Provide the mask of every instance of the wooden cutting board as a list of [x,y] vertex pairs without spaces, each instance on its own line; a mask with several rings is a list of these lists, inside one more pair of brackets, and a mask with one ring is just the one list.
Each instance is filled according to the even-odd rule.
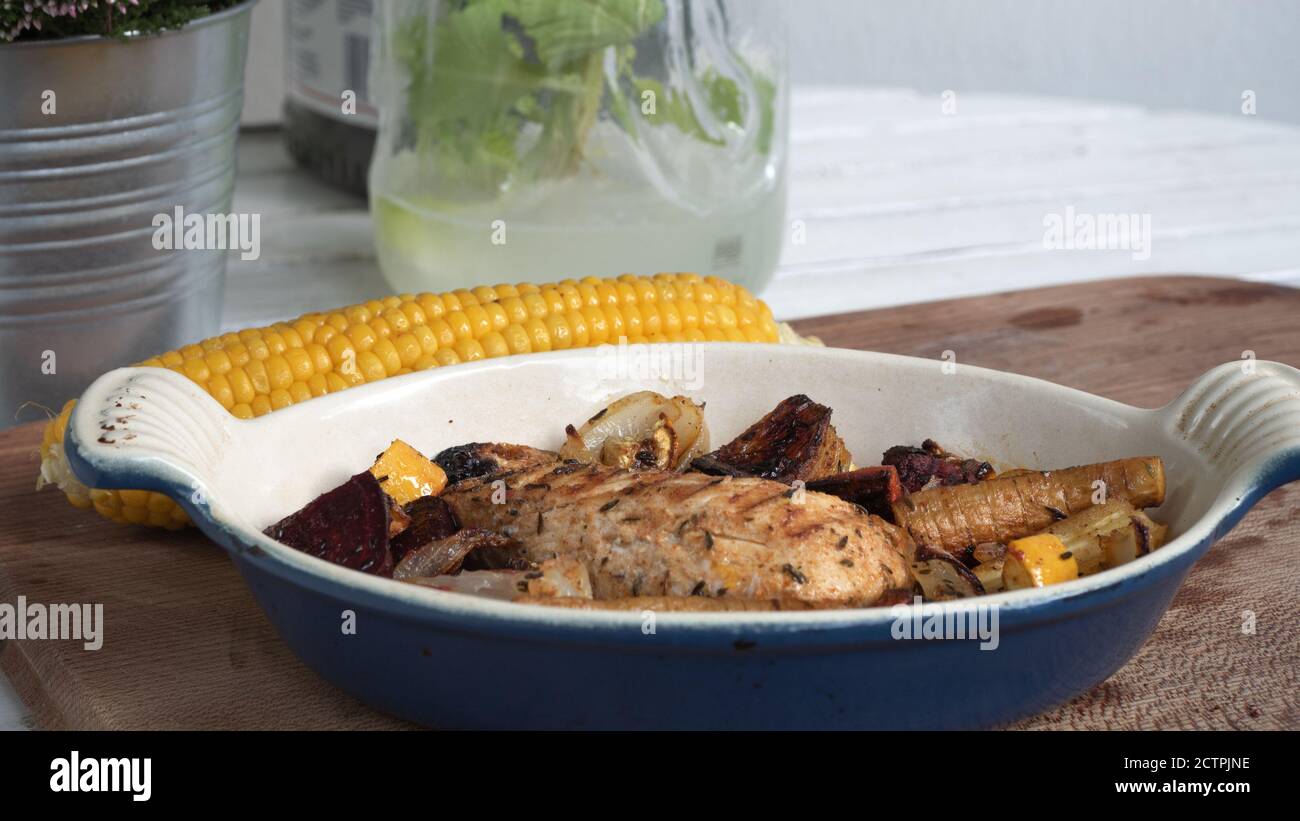
[[[410,726],[372,710],[337,690],[300,664],[280,642],[224,554],[195,531],[172,533],[114,525],[69,506],[56,491],[34,492],[39,426],[28,425],[0,433],[0,601],[103,602],[105,645],[97,652],[84,651],[79,642],[9,641],[0,650],[0,664],[41,726],[48,728],[396,728]],[[1300,290],[1223,279],[1170,277],[1098,282],[804,320],[795,326],[833,345],[937,358],[951,350],[959,362],[1029,374],[1144,407],[1164,405],[1200,373],[1252,350],[1260,358],[1300,365]],[[1300,488],[1300,483],[1272,493],[1195,567],[1152,639],[1126,667],[1087,695],[1017,725],[1026,728],[1300,728],[1300,623]],[[1256,615],[1253,635],[1242,630],[1245,611]]]

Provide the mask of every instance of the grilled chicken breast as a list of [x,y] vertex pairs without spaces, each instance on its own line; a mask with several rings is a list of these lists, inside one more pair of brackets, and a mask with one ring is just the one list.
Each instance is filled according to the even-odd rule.
[[[441,496],[464,527],[493,530],[515,541],[519,556],[536,564],[557,557],[575,558],[587,567],[595,599],[647,596],[690,596],[793,599],[819,607],[872,605],[887,589],[910,586],[905,558],[912,550],[905,532],[843,500],[764,479],[659,471],[633,471],[545,458],[535,450],[525,459],[500,459],[503,471],[467,478],[448,487]],[[491,464],[493,447],[481,446],[479,465]]]

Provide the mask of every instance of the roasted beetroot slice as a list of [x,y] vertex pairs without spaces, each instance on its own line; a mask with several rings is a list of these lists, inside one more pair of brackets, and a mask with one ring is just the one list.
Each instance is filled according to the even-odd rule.
[[729,443],[693,463],[692,467],[706,473],[755,476],[788,483],[798,480],[809,481],[820,479],[840,472],[851,463],[848,451],[830,423],[831,409],[801,394],[786,398],[770,412]]
[[969,484],[977,483],[993,475],[994,471],[989,463],[973,459],[961,459],[947,454],[932,440],[926,439],[921,448],[902,445],[889,448],[882,456],[882,464],[896,466],[903,487],[909,492],[918,492],[934,479],[944,485]]
[[444,500],[436,496],[425,496],[411,501],[403,509],[410,521],[407,527],[391,540],[391,549],[394,562],[400,562],[410,551],[418,549],[429,543],[447,538],[459,530],[459,525],[453,512]]
[[903,490],[896,467],[886,466],[861,468],[807,483],[806,489],[835,496],[858,505],[867,511],[893,523],[892,505],[901,497]]
[[323,494],[295,513],[266,528],[265,534],[289,546],[339,565],[377,575],[391,576],[394,564],[389,545],[389,501],[376,479],[368,470],[352,477],[342,485]]

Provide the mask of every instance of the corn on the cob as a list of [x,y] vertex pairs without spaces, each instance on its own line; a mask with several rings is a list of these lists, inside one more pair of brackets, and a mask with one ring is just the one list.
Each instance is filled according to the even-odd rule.
[[[214,337],[144,361],[140,365],[170,368],[196,382],[235,416],[248,419],[317,396],[413,371],[511,354],[596,346],[625,338],[630,342],[734,341],[778,342],[793,334],[776,326],[769,308],[742,287],[714,277],[681,273],[572,280],[548,284],[520,284],[388,297],[329,312],[306,314],[294,321]],[[165,495],[144,491],[114,491],[85,488],[72,474],[61,447],[74,399],[45,427],[38,487],[54,483],[79,507],[91,507],[113,521],[179,528],[189,522],[184,512]]]

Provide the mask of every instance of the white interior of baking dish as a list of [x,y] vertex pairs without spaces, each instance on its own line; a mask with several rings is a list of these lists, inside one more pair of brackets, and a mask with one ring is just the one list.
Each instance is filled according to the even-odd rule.
[[[159,369],[124,369],[108,374],[87,391],[74,421],[84,455],[104,472],[143,470],[189,484],[217,522],[295,566],[405,598],[461,596],[417,588],[330,565],[260,537],[260,530],[363,469],[396,437],[431,456],[449,446],[478,441],[508,442],[558,449],[566,423],[579,424],[612,400],[638,389],[685,395],[704,403],[713,444],[723,444],[791,394],[803,393],[834,410],[832,422],[860,465],[877,464],[886,447],[932,438],[953,451],[990,460],[1000,467],[1057,468],[1130,456],[1158,455],[1165,461],[1168,483],[1167,502],[1151,514],[1172,526],[1171,544],[1129,565],[1059,587],[1091,587],[1143,569],[1203,539],[1265,468],[1272,454],[1300,443],[1300,381],[1294,368],[1257,362],[1251,374],[1230,364],[1208,374],[1171,406],[1158,411],[1142,410],[1037,380],[943,361],[816,347],[738,344],[611,347],[508,358],[410,374],[323,397],[249,421],[236,420],[184,377]],[[102,442],[96,424],[125,400],[134,414]],[[819,613],[743,614],[740,618],[817,618]],[[1002,593],[1013,602],[1060,591]],[[553,618],[600,617],[566,610]],[[512,607],[508,603],[480,601],[465,606]],[[97,416],[86,408],[105,407]]]

